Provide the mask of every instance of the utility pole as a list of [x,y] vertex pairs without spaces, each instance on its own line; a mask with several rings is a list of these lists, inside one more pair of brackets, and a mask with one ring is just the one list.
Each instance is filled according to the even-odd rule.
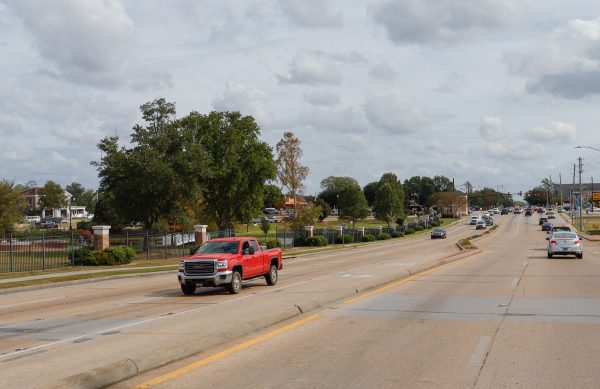
[[581,177],[583,170],[582,158],[580,157],[578,158],[579,164],[579,176],[580,196],[580,202],[579,215],[580,221],[579,219],[580,232],[583,232],[583,185],[581,179]]
[[559,209],[563,210],[562,209],[564,203],[563,200],[563,195],[562,178],[561,173],[559,173],[559,177],[560,193],[560,202]]
[[571,220],[571,224],[575,223],[574,222],[574,216],[576,201],[576,196],[574,196],[575,190],[575,180],[576,170],[576,166],[574,163],[573,170],[573,182],[571,188],[570,195],[571,207],[570,205]]

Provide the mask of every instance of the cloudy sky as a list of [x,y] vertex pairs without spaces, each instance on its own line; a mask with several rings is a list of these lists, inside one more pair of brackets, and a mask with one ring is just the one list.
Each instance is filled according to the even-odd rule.
[[591,0],[463,0],[378,0],[366,1],[286,0],[210,1],[188,0],[0,0],[0,178],[22,183],[35,179],[39,185],[51,179],[65,185],[76,180],[91,189],[99,184],[91,161],[100,158],[96,145],[103,136],[116,134],[127,143],[132,126],[140,121],[139,106],[160,96],[176,103],[179,117],[195,111],[237,110],[254,116],[262,129],[262,138],[274,146],[288,129],[301,138],[305,163],[310,169],[305,192],[317,193],[321,179],[331,175],[355,177],[362,186],[392,171],[403,180],[415,175],[444,175],[456,180],[457,185],[469,181],[476,187],[488,186],[515,193],[536,186],[544,176],[570,182],[577,155],[584,157],[584,178],[596,174],[600,183],[600,152],[574,149],[579,144],[600,148],[600,2]]

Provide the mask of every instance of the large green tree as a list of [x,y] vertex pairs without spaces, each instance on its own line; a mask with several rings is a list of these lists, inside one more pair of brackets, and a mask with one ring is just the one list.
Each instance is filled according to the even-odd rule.
[[453,181],[447,177],[443,176],[436,175],[433,179],[434,189],[435,192],[448,192],[453,191],[455,190]]
[[404,190],[405,202],[409,202],[411,200],[415,200],[419,204],[424,205],[435,192],[435,187],[433,179],[429,177],[423,176],[414,176],[409,179],[404,181]]
[[22,220],[25,214],[27,204],[23,196],[21,196],[21,192],[15,189],[13,182],[4,180],[0,182],[0,232],[10,232],[14,231],[14,225]]
[[388,228],[397,218],[403,218],[404,205],[403,202],[404,194],[402,185],[398,180],[396,175],[392,173],[386,173],[380,179],[376,193],[376,196],[373,208],[375,214],[378,219],[387,222]]
[[56,209],[64,207],[68,204],[68,200],[66,196],[63,188],[57,183],[53,181],[47,181],[41,189],[40,193],[41,195],[40,200],[40,204],[42,208],[52,209]]
[[352,187],[358,184],[355,179],[349,177],[345,177],[329,176],[321,181],[321,187],[322,191],[317,196],[322,199],[329,204],[332,208],[334,207],[338,209],[340,208],[339,201],[340,194],[347,188]]
[[354,228],[356,221],[358,221],[366,218],[368,214],[367,201],[361,188],[356,180],[352,179],[347,185],[344,185],[339,193],[339,216],[341,220],[352,222]]
[[146,229],[151,230],[161,216],[168,214],[185,200],[190,200],[194,187],[188,183],[192,172],[194,156],[186,151],[182,137],[175,121],[175,106],[161,98],[140,106],[145,125],[135,124],[131,138],[132,148],[119,147],[117,136],[104,138],[98,145],[103,155],[100,161],[92,162],[98,168],[101,192],[111,194],[111,205],[127,222],[142,221]]
[[264,184],[264,207],[267,208],[277,208],[275,209],[283,208],[284,204],[284,196],[281,190],[277,185],[271,184]]
[[260,129],[252,116],[243,116],[238,112],[212,112],[206,115],[193,112],[179,121],[189,143],[189,147],[204,153],[205,170],[197,172],[193,179],[203,200],[203,206],[220,228],[231,227],[234,221],[246,221],[248,215],[257,214],[263,205],[263,198],[265,190],[265,183],[276,177],[276,167],[271,149],[268,144],[259,140]]
[[377,190],[379,186],[379,182],[375,181],[375,182],[368,183],[367,185],[363,187],[363,192],[367,201],[368,206],[373,206],[374,202],[375,202]]

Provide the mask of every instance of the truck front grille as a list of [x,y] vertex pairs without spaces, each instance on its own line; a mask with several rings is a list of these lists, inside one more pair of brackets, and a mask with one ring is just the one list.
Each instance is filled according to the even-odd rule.
[[193,262],[185,262],[185,273],[189,275],[211,275],[215,273],[215,261],[195,261]]

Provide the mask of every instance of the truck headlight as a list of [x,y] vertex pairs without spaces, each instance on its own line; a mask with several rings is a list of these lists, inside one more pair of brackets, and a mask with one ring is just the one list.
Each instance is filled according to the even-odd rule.
[[228,262],[227,260],[223,260],[221,261],[217,261],[217,268],[220,269],[227,269],[228,267]]
[[184,269],[184,262],[180,262],[179,265],[179,269]]

